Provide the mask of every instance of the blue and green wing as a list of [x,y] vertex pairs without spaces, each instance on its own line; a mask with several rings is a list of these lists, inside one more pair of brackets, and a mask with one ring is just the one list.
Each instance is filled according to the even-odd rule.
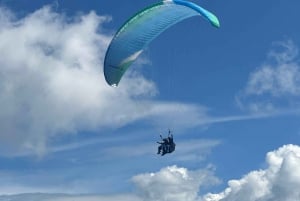
[[219,23],[218,19],[215,15],[201,7],[191,2],[183,0],[166,0],[148,7],[142,10],[129,19],[118,31],[113,38],[106,52],[104,63],[104,75],[106,80],[109,85],[114,86],[118,85],[123,75],[129,67],[143,51],[144,49],[150,42],[167,29],[173,25],[187,18],[194,16],[201,16],[208,20],[214,27],[219,27]]

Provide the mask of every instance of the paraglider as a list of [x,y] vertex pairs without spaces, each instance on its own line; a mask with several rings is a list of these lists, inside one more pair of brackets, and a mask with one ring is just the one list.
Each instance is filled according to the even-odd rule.
[[143,52],[144,48],[148,46],[150,42],[171,26],[185,19],[195,16],[201,16],[207,20],[212,26],[216,27],[220,26],[218,18],[210,12],[194,3],[184,0],[164,0],[148,7],[142,10],[128,20],[117,32],[110,43],[105,56],[104,63],[104,76],[107,83],[111,86],[117,87],[123,75],[131,64],[136,60],[139,55]]
[[174,152],[175,150],[176,144],[174,143],[173,136],[171,133],[170,129],[169,128],[168,136],[167,138],[163,138],[160,134],[160,136],[162,140],[163,141],[156,142],[161,145],[159,145],[157,154],[161,154],[161,156],[165,155],[165,154]]

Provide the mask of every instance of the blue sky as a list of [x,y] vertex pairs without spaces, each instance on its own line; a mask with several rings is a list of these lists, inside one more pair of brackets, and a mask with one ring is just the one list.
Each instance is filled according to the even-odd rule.
[[[114,33],[133,14],[156,1],[145,0],[77,1],[65,0],[28,2],[24,0],[0,0],[0,106],[0,200],[11,199],[16,201],[39,200],[135,200],[216,201],[237,200],[244,201],[300,200],[300,146],[299,106],[300,88],[300,27],[298,23],[300,2],[295,0],[270,2],[252,1],[193,1],[217,15],[221,25],[220,29],[213,28],[200,17],[193,17],[173,26],[153,41],[131,68],[117,88],[109,87],[104,80],[102,68],[106,49]],[[156,155],[159,134],[166,134],[169,127],[173,132],[177,148],[175,153],[163,157]]]

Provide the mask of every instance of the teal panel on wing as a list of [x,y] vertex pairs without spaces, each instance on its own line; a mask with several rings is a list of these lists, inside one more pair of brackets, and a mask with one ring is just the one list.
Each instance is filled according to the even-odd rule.
[[216,16],[199,6],[191,2],[182,0],[170,0],[168,1],[163,1],[146,8],[135,15],[131,18],[121,27],[112,40],[106,53],[104,64],[104,75],[108,84],[112,86],[117,86],[127,69],[136,59],[147,45],[160,34],[171,26],[187,18],[198,15],[201,15],[209,21],[214,27],[219,27],[219,22]]

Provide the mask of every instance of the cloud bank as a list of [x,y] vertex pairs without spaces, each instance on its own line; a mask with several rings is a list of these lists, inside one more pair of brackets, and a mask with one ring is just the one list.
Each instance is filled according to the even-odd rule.
[[13,201],[53,201],[91,201],[98,200],[102,201],[119,200],[144,201],[166,201],[170,200],[175,201],[194,201],[198,196],[199,187],[207,187],[221,182],[213,174],[213,168],[209,167],[205,169],[197,170],[189,170],[185,168],[174,166],[170,166],[161,169],[158,172],[141,174],[135,176],[131,179],[136,188],[136,193],[115,195],[108,195],[104,196],[100,195],[81,195],[59,194],[53,194],[35,193],[29,194],[7,195],[0,196],[0,201],[8,200]]
[[268,153],[266,157],[267,168],[250,172],[242,178],[238,180],[232,180],[228,182],[228,187],[222,192],[218,194],[209,194],[204,197],[203,201],[283,201],[281,200],[290,201],[295,201],[300,199],[300,169],[299,171],[300,163],[300,147],[295,145],[286,145],[276,150]]
[[129,201],[142,201],[139,197],[131,195],[125,195],[127,194],[115,196],[107,196],[87,195],[79,195],[75,196],[64,194],[45,194],[39,193],[37,194],[23,194],[7,196],[0,196],[0,200],[3,201],[8,201],[6,200],[15,201],[65,201],[114,201],[118,200]]
[[15,201],[31,201],[35,200],[44,201],[92,200],[99,200],[103,201],[110,200],[119,200],[154,201],[283,201],[296,201],[300,199],[300,146],[291,145],[285,145],[276,150],[267,153],[265,168],[252,171],[242,177],[242,178],[228,181],[228,187],[219,193],[206,193],[202,190],[210,186],[217,185],[221,182],[215,175],[215,170],[212,166],[205,169],[195,170],[189,170],[183,167],[171,166],[163,168],[157,172],[140,174],[133,177],[132,180],[136,188],[135,193],[123,195],[114,195],[106,196],[94,195],[94,196],[51,194],[27,194],[0,196],[0,201],[8,200]]
[[220,184],[220,180],[214,175],[215,170],[211,166],[205,169],[195,170],[189,170],[183,167],[171,166],[163,168],[157,172],[151,173],[140,174],[133,177],[131,181],[135,184],[136,190],[136,194],[103,196],[95,195],[94,196],[51,194],[27,194],[0,196],[0,201],[8,200],[15,201],[37,200],[42,201],[53,201],[84,200],[118,200],[121,198],[123,200],[164,201],[283,201],[295,201],[300,199],[300,147],[296,145],[285,145],[277,149],[266,154],[266,167],[262,169],[251,171],[240,179],[232,180],[228,181],[228,187],[223,191],[219,193],[205,193],[201,190],[209,186]]
[[156,173],[150,173],[138,175],[133,177],[133,181],[136,185],[143,200],[148,201],[184,201],[194,201],[197,199],[200,186],[207,186],[215,184],[219,182],[217,178],[213,176],[212,170],[205,170],[191,171],[184,168],[180,168],[176,166],[172,166],[162,169]]

